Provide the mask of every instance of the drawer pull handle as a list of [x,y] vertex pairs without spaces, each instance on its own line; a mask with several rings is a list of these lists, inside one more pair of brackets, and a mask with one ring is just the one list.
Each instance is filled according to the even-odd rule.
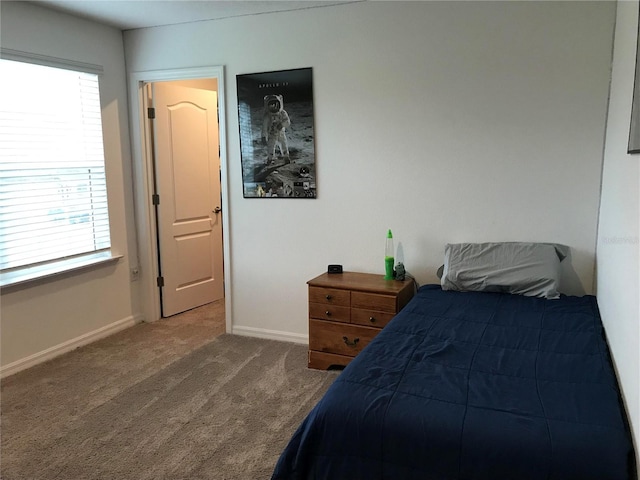
[[333,297],[331,296],[333,295],[327,294],[325,298],[329,301],[332,300]]
[[348,346],[355,347],[359,341],[359,338],[354,338],[353,342],[349,341],[348,337],[344,336],[343,335],[343,340],[346,345]]
[[375,323],[376,322],[376,318],[374,317],[370,317],[369,320],[371,323]]
[[327,310],[325,313],[327,317],[330,317],[331,316],[331,312]]

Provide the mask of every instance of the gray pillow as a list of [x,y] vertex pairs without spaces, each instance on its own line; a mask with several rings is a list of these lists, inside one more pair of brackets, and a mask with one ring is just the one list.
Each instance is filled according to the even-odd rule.
[[449,244],[445,245],[445,259],[441,285],[443,290],[501,292],[554,299],[559,297],[560,262],[568,255],[568,247],[556,244],[516,242],[502,242],[500,243],[469,243]]

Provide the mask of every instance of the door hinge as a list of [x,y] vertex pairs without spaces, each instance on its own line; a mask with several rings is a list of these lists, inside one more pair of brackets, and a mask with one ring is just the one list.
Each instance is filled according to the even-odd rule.
[[160,203],[160,198],[158,194],[153,194],[152,197],[152,204],[155,205],[159,205]]
[[157,277],[157,286],[160,287],[164,287],[164,278],[162,276],[158,276],[160,277]]
[[155,108],[151,107],[150,106],[147,110],[148,118],[151,119],[155,119]]

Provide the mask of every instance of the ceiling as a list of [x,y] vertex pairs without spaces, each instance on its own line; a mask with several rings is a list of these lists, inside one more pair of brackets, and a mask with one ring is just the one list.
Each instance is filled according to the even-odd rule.
[[39,5],[106,24],[124,30],[218,19],[285,11],[324,7],[344,3],[352,3],[352,1],[336,0],[307,1],[279,0],[260,1],[256,0],[42,0],[32,2]]

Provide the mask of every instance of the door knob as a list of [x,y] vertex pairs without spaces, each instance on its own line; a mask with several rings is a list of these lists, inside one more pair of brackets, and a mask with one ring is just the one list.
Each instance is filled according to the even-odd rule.
[[213,211],[214,214],[217,214],[221,212],[221,207],[217,206]]

